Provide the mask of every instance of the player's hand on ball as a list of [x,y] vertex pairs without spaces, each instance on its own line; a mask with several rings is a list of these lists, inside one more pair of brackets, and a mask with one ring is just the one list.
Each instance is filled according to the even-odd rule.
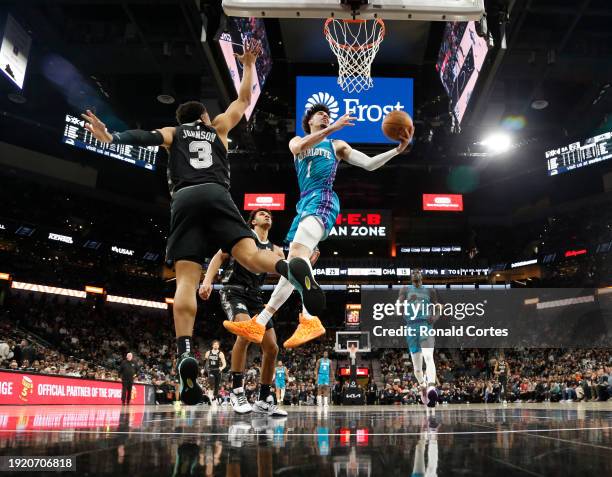
[[409,146],[413,136],[414,130],[410,131],[407,129],[400,134],[400,143],[396,148],[398,153],[401,153],[405,151],[408,147]]
[[234,54],[235,57],[245,66],[249,66],[255,63],[256,59],[261,53],[262,49],[261,44],[258,40],[252,38],[244,42],[242,55]]
[[354,122],[357,118],[352,116],[348,113],[342,116],[330,126],[330,130],[331,129],[335,131],[339,130],[346,126],[354,126]]
[[108,131],[104,123],[90,110],[86,110],[86,114],[81,114],[82,118],[86,120],[85,127],[98,140],[104,143],[111,143],[113,138],[111,134]]
[[207,300],[209,299],[213,289],[212,284],[207,283],[203,282],[200,287],[198,291],[199,297],[203,300]]

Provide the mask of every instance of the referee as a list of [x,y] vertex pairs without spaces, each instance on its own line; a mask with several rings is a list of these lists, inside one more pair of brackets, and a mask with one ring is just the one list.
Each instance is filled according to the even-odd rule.
[[122,394],[121,399],[122,405],[130,404],[132,388],[136,372],[134,364],[132,363],[133,357],[131,352],[126,354],[126,358],[121,364],[119,369],[119,373],[121,377],[122,383]]

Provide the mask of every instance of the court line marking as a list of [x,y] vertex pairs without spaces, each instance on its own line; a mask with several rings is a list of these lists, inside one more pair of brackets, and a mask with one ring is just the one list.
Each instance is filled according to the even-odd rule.
[[612,450],[612,447],[604,446],[597,444],[585,442],[575,441],[554,437],[547,436],[535,435],[528,433],[526,433],[527,436],[553,440],[559,441],[567,443],[574,445],[588,446],[608,450]]
[[[567,443],[573,445],[578,445],[591,447],[603,449],[608,450],[612,450],[612,447],[599,445],[594,443],[577,441],[555,437],[540,435],[538,433],[534,434],[532,433],[540,431],[529,430],[525,430],[524,435],[531,437],[546,439],[554,440]],[[491,427],[480,424],[473,423],[474,426],[481,427],[489,428]],[[558,431],[562,431],[565,429],[558,429]],[[591,429],[596,429],[595,427]]]
[[[61,433],[110,435],[136,434],[160,436],[213,436],[218,437],[223,436],[230,437],[231,433],[178,432],[139,431],[135,429],[128,431],[82,430],[75,429],[57,430],[42,430],[31,429],[16,431],[21,434],[28,433]],[[474,431],[435,432],[436,435],[476,435],[499,434],[515,434],[543,433],[598,430],[605,430],[612,429],[612,426],[604,427],[570,428],[540,429],[508,430]],[[323,435],[332,436],[343,436],[346,434],[338,433],[292,433],[288,432],[283,434],[286,437],[306,437],[310,436],[314,437]],[[422,436],[422,431],[417,432],[368,433],[369,436]],[[16,430],[0,429],[0,433],[15,433]],[[255,437],[256,433],[245,435]],[[271,425],[270,429],[274,429]]]

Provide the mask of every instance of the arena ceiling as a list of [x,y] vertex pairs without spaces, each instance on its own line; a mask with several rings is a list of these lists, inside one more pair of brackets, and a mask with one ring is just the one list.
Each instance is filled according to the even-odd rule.
[[[487,2],[489,26],[499,46],[504,30],[507,38],[506,49],[492,49],[489,69],[478,88],[461,134],[450,134],[443,114],[445,97],[434,67],[443,30],[442,23],[414,22],[410,23],[390,22],[389,32],[374,67],[374,74],[415,77],[415,112],[420,137],[410,160],[396,161],[373,182],[358,171],[347,172],[344,193],[349,199],[374,205],[400,201],[410,191],[416,193],[425,188],[446,188],[450,168],[460,165],[479,166],[483,184],[498,184],[500,180],[536,170],[543,175],[544,161],[540,160],[544,147],[587,136],[611,118],[612,96],[609,86],[612,79],[612,7],[607,0],[492,0]],[[36,125],[46,130],[35,146],[62,153],[59,143],[64,113],[99,104],[117,126],[150,128],[173,123],[175,105],[163,105],[155,99],[161,93],[171,94],[179,101],[196,97],[204,100],[213,112],[225,107],[235,94],[228,86],[229,80],[213,38],[219,26],[222,12],[219,1],[175,0],[16,0],[2,3],[29,29],[35,41],[24,93],[27,103],[15,104],[0,96],[5,122]],[[271,147],[266,133],[289,124],[294,116],[294,76],[305,72],[335,74],[334,61],[322,38],[318,20],[265,20],[275,63],[250,125],[242,124],[235,136],[234,148],[248,152],[258,147]],[[515,134],[526,145],[512,157],[512,166],[484,164],[472,155],[474,142],[508,115],[524,117],[525,127]],[[265,169],[280,174],[286,184],[295,184],[284,142],[260,161],[234,160],[234,171]],[[5,127],[0,139],[11,142],[24,133],[22,127]],[[79,81],[66,83],[56,71],[64,69],[77,73]],[[550,105],[541,111],[530,107],[534,99],[545,99]],[[236,189],[244,186],[235,173]],[[313,38],[312,43],[301,41],[306,36]],[[493,193],[506,192],[495,185]],[[207,41],[202,41],[203,26]]]

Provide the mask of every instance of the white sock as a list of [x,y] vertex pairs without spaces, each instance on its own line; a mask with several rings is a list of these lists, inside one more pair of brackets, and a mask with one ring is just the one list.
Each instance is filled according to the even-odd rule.
[[423,385],[424,383],[422,366],[423,364],[423,355],[421,351],[416,353],[411,353],[411,357],[412,359],[415,378],[417,379],[419,385]]
[[320,406],[323,404],[322,401],[323,397],[319,395],[317,397],[317,405]]
[[324,405],[327,406],[329,401],[329,397],[325,396],[323,397]]
[[428,385],[435,386],[436,380],[436,369],[434,359],[434,355],[433,357],[434,352],[433,348],[423,348],[423,351],[422,351],[425,362],[426,369],[425,370]]
[[256,322],[265,326],[272,317],[273,315],[265,309],[258,314],[258,315],[256,319]]
[[[294,289],[293,285],[285,278],[281,277],[274,290],[267,305],[274,310],[278,310],[290,296]],[[265,326],[272,316],[272,314],[264,310],[259,315],[256,321]]]
[[302,305],[302,316],[306,319],[312,319],[313,317],[306,309],[304,305]]

